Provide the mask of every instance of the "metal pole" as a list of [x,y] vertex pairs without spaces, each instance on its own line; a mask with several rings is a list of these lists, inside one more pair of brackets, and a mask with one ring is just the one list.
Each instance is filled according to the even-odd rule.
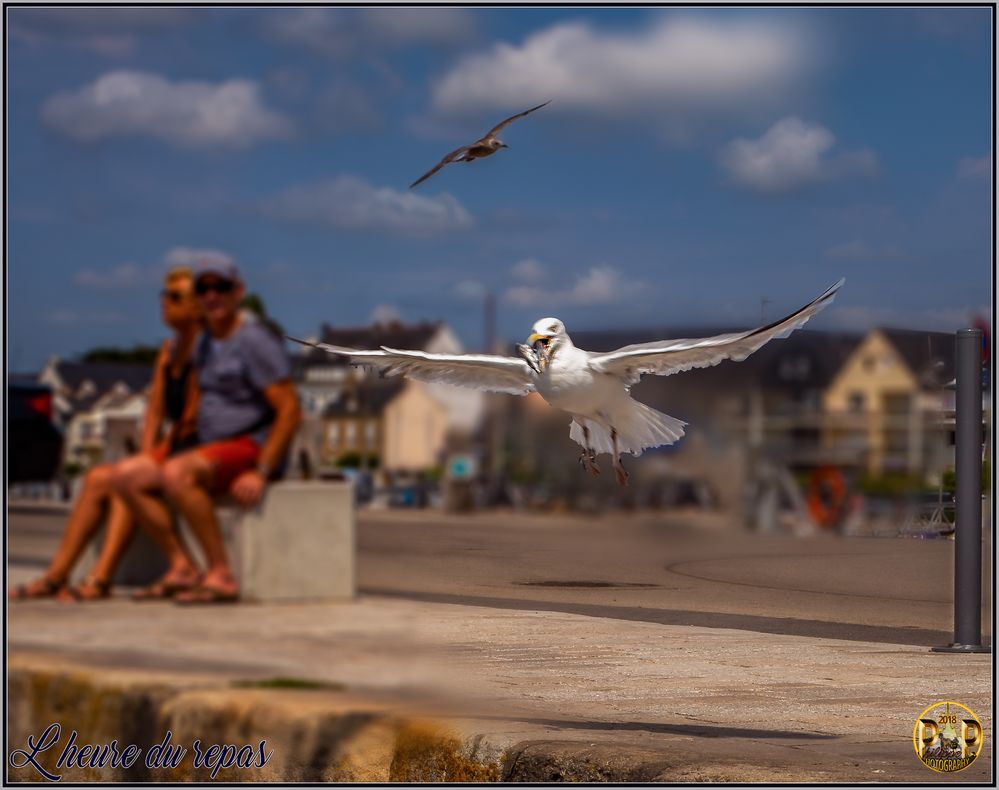
[[982,523],[982,332],[978,329],[965,329],[957,332],[956,347],[955,520],[954,619],[954,642],[947,646],[932,648],[939,652],[990,652],[990,647],[981,645]]

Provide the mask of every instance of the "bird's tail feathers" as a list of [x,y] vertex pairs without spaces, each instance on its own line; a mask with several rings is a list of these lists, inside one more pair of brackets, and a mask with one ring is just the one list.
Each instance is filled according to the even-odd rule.
[[[590,437],[589,445],[597,454],[614,452],[610,424],[618,434],[618,452],[639,456],[644,450],[673,444],[684,435],[685,422],[665,414],[637,401],[629,399],[628,406],[616,409],[611,423],[607,425],[586,419]],[[580,417],[575,417],[570,426],[570,438],[582,446],[586,446],[582,427],[579,422]]]

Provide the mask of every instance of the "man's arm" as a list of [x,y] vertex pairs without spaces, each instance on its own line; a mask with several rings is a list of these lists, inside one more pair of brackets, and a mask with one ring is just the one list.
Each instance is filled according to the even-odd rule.
[[297,393],[291,381],[280,381],[264,389],[264,396],[275,412],[275,420],[259,456],[258,463],[258,471],[263,471],[265,477],[270,475],[279,465],[287,453],[295,432],[301,421],[301,411]]
[[283,380],[268,386],[263,391],[264,396],[275,412],[276,417],[267,439],[260,452],[257,469],[240,475],[233,484],[231,491],[233,498],[244,507],[250,507],[258,502],[263,493],[268,478],[279,465],[287,452],[295,432],[301,420],[301,412],[297,394],[291,381]]

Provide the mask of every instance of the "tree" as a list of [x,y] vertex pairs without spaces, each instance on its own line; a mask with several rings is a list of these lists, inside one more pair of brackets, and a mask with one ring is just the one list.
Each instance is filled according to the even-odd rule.
[[158,347],[138,344],[131,348],[109,347],[96,347],[84,353],[80,360],[88,363],[110,363],[144,365],[153,365],[159,351]]
[[254,292],[246,293],[242,301],[242,307],[254,313],[268,329],[283,339],[285,334],[282,326],[268,315],[264,301],[260,295]]

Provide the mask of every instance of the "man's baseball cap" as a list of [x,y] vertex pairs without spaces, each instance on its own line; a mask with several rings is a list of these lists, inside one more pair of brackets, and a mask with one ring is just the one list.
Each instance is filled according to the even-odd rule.
[[236,282],[242,282],[241,277],[238,267],[230,260],[225,258],[208,257],[200,259],[196,262],[193,268],[194,277],[196,281],[204,276],[213,275],[221,279]]

